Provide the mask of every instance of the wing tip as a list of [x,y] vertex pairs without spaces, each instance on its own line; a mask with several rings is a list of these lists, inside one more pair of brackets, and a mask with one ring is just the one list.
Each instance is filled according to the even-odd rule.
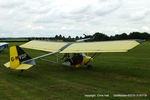
[[144,38],[144,40],[138,39],[134,40],[139,43],[142,43],[146,41]]

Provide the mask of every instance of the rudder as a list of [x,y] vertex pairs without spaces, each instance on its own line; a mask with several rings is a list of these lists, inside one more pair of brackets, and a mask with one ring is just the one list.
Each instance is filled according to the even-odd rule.
[[16,46],[12,46],[11,48],[10,46],[10,68],[12,69],[16,69],[20,64],[20,62],[18,58],[18,54]]
[[3,64],[7,67],[10,67],[12,69],[16,69],[20,70],[23,69],[27,69],[33,66],[34,64],[35,66],[35,61],[33,60],[29,61],[25,63],[21,63],[24,61],[31,59],[31,57],[26,53],[18,46],[11,46],[10,49],[10,63]]

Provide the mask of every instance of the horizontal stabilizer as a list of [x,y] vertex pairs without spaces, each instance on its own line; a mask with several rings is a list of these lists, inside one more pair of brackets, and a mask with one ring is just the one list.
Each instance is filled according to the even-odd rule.
[[10,62],[8,62],[3,65],[8,68],[10,67]]
[[[28,64],[21,64],[15,69],[18,70],[26,70],[32,67],[34,65]],[[4,64],[5,67],[10,68],[10,62],[8,62]]]
[[33,58],[31,58],[31,57],[18,46],[11,46],[10,49],[10,62],[5,63],[4,66],[11,69],[18,70],[26,70],[30,68],[31,67],[36,64],[34,60],[26,61]]
[[18,70],[26,70],[32,67],[34,65],[26,64],[21,64],[15,69]]

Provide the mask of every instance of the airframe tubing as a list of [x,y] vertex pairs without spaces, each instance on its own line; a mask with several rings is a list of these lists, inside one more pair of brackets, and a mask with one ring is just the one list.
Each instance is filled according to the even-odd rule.
[[48,56],[59,53],[60,52],[62,51],[56,51],[58,52],[54,52],[50,53],[40,56],[27,60],[22,62],[23,63],[33,60],[34,60]]
[[73,43],[69,43],[67,44],[61,48],[56,52],[49,53],[44,55],[33,58],[22,62],[23,63],[30,62],[28,61],[34,60],[48,56],[56,54],[62,51],[66,48],[72,44]]

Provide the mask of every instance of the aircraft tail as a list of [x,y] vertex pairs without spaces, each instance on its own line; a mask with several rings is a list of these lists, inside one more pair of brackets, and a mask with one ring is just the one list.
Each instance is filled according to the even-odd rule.
[[31,59],[31,57],[18,46],[11,46],[10,49],[10,62],[9,62],[5,64],[4,65],[8,68],[19,70],[24,70],[28,69],[34,65],[35,65],[35,61],[33,60],[29,61],[25,63],[21,63],[24,61]]

